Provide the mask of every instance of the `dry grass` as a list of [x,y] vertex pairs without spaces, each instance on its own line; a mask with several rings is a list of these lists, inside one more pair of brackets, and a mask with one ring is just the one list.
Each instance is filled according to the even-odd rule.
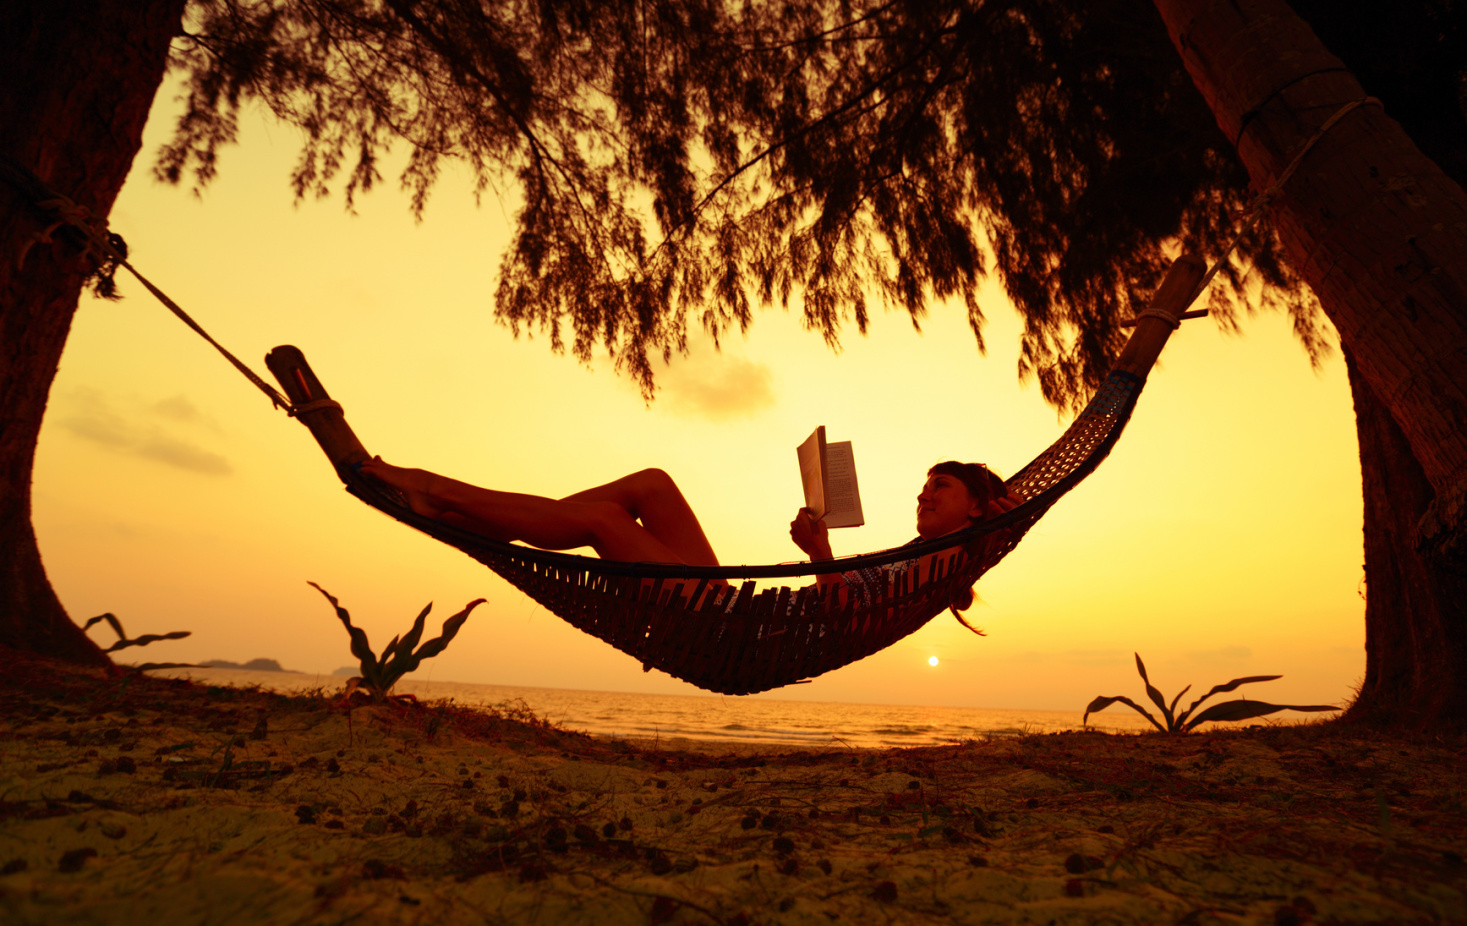
[[1342,726],[1270,727],[1180,737],[1073,734],[998,739],[950,747],[872,751],[741,748],[675,751],[597,739],[555,728],[511,707],[498,712],[396,703],[353,708],[322,696],[296,697],[70,669],[14,657],[0,689],[0,919],[7,923],[458,923],[1152,923],[1461,922],[1467,919],[1467,820],[1462,807],[1463,740],[1397,737]]

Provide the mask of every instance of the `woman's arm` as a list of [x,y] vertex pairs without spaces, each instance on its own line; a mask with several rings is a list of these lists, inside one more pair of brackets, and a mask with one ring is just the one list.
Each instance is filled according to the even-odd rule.
[[[832,560],[833,556],[828,537],[828,531],[823,519],[816,519],[810,508],[801,508],[790,524],[790,536],[793,541],[808,557],[812,563]],[[840,584],[844,583],[844,578],[839,572],[818,574],[817,581],[819,585]]]

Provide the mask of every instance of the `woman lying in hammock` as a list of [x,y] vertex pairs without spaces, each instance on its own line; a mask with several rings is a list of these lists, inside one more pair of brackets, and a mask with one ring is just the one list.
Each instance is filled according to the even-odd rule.
[[[677,563],[700,566],[720,565],[697,517],[670,476],[658,469],[647,469],[561,499],[485,489],[427,471],[393,466],[377,458],[363,464],[360,471],[402,492],[416,513],[502,541],[519,541],[542,549],[561,550],[590,546],[603,559],[636,562]],[[933,466],[917,499],[917,532],[921,541],[945,536],[1016,507],[1000,479],[981,464],[946,462]],[[803,507],[789,526],[792,540],[814,561],[833,559],[825,525]],[[883,569],[821,575],[820,584],[845,583],[862,592],[888,576],[893,568],[911,568],[913,561]]]
[[[1002,480],[984,465],[947,461],[932,466],[917,500],[916,524],[918,536],[913,542],[935,539],[966,529],[987,518],[995,517],[1017,507],[1020,500],[1010,495]],[[925,575],[927,563],[934,557],[946,555],[952,551],[941,550],[919,558],[839,573],[821,573],[819,579],[820,585],[840,583],[861,599],[868,600],[903,571],[915,569],[918,576]],[[808,508],[802,508],[790,525],[791,539],[815,562],[834,559],[826,527]],[[964,610],[973,602],[970,591],[952,603],[955,610]],[[991,548],[1004,532],[989,536],[985,549]]]

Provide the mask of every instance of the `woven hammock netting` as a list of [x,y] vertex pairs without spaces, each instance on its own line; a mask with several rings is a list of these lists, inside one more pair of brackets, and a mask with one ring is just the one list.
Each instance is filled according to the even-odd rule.
[[[1006,483],[1012,496],[1025,500],[1015,509],[958,534],[832,562],[755,566],[699,567],[666,564],[628,563],[547,551],[494,540],[415,514],[393,491],[346,468],[337,468],[350,493],[394,518],[467,553],[564,620],[640,661],[645,670],[657,669],[706,690],[731,695],[752,694],[807,680],[874,654],[921,628],[1016,546],[1027,530],[1056,502],[1099,464],[1119,437],[1145,381],[1132,373],[1113,371],[1084,410],[1054,444]],[[900,578],[860,599],[815,585],[758,587],[758,579],[797,577],[890,564],[934,554],[920,576],[913,570],[892,572]]]

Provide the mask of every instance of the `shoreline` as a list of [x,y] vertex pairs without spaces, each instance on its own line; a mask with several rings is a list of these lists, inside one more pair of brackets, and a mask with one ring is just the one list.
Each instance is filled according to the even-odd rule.
[[1384,735],[1334,724],[1267,726],[1182,736],[1073,733],[994,738],[951,746],[863,749],[607,739],[564,731],[529,715],[407,703],[363,705],[79,669],[14,656],[0,684],[0,915],[8,923],[336,923],[355,918],[392,923],[841,923],[867,919],[919,923],[1284,923],[1449,922],[1467,920],[1467,814],[1462,805],[1463,738]]
[[[1081,728],[1083,711],[968,707],[964,706],[851,704],[773,696],[744,699],[690,692],[655,694],[448,681],[408,677],[396,689],[427,702],[450,700],[458,706],[493,708],[521,702],[539,716],[580,732],[645,740],[687,738],[698,742],[792,744],[808,748],[875,748],[947,745],[990,736],[1056,732]],[[323,692],[329,697],[346,679],[302,673],[282,674],[242,670],[188,667],[148,673],[156,677],[190,677],[203,684],[262,688],[287,693]],[[1118,708],[1091,718],[1090,727],[1113,733],[1146,731],[1152,728],[1139,716]]]

